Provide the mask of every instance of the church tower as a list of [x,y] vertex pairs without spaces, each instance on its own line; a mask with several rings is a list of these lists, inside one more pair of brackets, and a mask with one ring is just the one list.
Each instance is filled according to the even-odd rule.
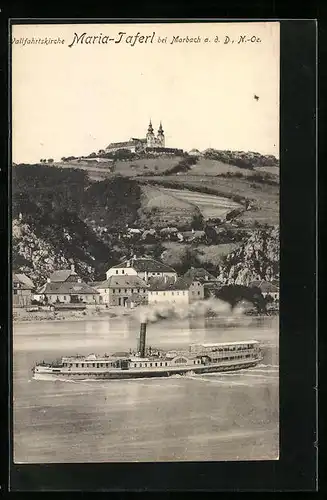
[[154,147],[155,145],[155,137],[151,121],[151,119],[148,128],[148,130],[146,136],[147,143],[147,147]]
[[165,141],[164,130],[163,130],[161,121],[160,120],[160,125],[158,130],[157,139],[157,143],[159,147],[165,147]]

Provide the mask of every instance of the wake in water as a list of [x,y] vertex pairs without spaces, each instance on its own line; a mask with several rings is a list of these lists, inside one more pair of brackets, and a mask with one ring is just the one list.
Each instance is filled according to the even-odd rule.
[[199,301],[189,304],[159,304],[151,306],[140,306],[136,312],[137,312],[140,322],[151,323],[155,323],[164,319],[183,319],[194,318],[208,315],[211,313],[225,319],[226,321],[235,319],[243,316],[243,310],[241,307],[232,309],[230,304],[219,299],[210,298],[205,300]]

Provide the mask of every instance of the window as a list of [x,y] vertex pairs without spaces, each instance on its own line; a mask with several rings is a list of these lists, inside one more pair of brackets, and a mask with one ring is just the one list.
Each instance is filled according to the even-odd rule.
[[158,295],[158,292],[156,292],[156,295]]
[[17,295],[17,290],[14,290],[13,293],[15,295]]
[[174,294],[174,292],[172,292],[172,297]]
[[144,366],[147,367],[147,363],[145,363]]
[[122,273],[123,275],[125,272],[123,268]]
[[150,367],[152,367],[152,363],[150,363]]
[[64,300],[66,300],[66,296],[64,296]]
[[112,290],[113,294],[115,293],[115,289]]
[[79,367],[79,365],[80,364],[76,363],[76,367]]
[[160,362],[160,366],[162,366],[162,362]]
[[198,291],[198,295],[200,295],[200,291]]
[[84,364],[83,362],[81,365],[81,366],[83,369],[85,365]]
[[138,366],[136,365],[138,364],[134,363],[134,367]]
[[166,294],[164,291],[163,293],[164,297]]
[[169,365],[167,364],[169,363],[165,362],[165,366]]
[[121,293],[121,289],[118,289],[118,293]]
[[118,270],[114,271],[117,273],[115,274],[118,274]]
[[140,293],[140,289],[137,289],[137,293]]

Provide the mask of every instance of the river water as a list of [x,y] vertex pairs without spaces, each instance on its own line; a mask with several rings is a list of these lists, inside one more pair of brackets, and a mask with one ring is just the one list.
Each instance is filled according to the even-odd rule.
[[233,321],[203,318],[180,320],[166,320],[148,325],[147,345],[169,349],[185,347],[191,343],[219,341],[258,340],[266,346],[263,363],[254,368],[234,373],[212,374],[162,379],[151,379],[104,381],[37,381],[32,379],[31,368],[36,361],[49,360],[66,355],[127,351],[136,346],[139,324],[134,318],[123,317],[104,320],[47,322],[15,324],[13,337],[14,463],[35,463],[96,462],[257,460],[278,458],[279,429],[278,374],[278,317],[240,318]]

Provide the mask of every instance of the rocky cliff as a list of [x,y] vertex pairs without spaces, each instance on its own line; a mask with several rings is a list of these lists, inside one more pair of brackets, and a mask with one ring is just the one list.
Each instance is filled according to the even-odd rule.
[[[55,270],[69,268],[73,262],[77,272],[85,278],[93,279],[94,269],[87,264],[84,260],[73,255],[70,257],[58,248],[58,246],[53,244],[49,241],[37,236],[29,225],[14,218],[12,226],[12,255],[13,269],[17,271],[23,272],[30,276],[34,283],[38,286],[44,283],[50,274]],[[65,237],[69,240],[70,234],[66,233]]]
[[271,229],[259,229],[255,231],[244,244],[224,258],[223,262],[219,268],[218,277],[221,282],[231,284],[248,285],[251,281],[258,280],[279,280],[279,228],[276,227]]

